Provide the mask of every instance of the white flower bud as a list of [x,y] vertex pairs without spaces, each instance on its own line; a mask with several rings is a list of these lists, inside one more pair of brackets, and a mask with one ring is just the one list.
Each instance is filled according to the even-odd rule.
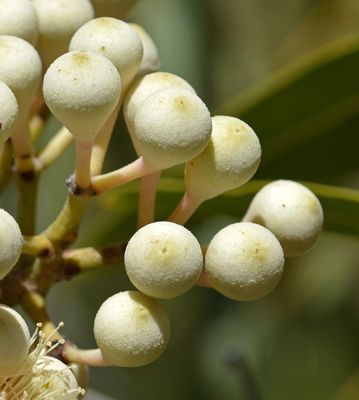
[[141,76],[160,70],[160,62],[159,53],[157,47],[152,39],[142,26],[134,23],[130,23],[131,28],[138,34],[142,42],[143,48],[143,55],[140,67],[137,73],[137,76]]
[[129,130],[132,135],[133,131],[134,121],[137,112],[142,103],[152,94],[160,90],[172,88],[179,88],[186,89],[195,94],[195,91],[190,84],[180,77],[171,73],[163,72],[155,72],[146,75],[135,81],[126,95],[124,105],[124,116]]
[[71,40],[69,49],[72,51],[91,51],[99,53],[107,57],[115,66],[120,74],[123,88],[126,88],[135,76],[142,60],[143,48],[141,40],[135,31],[126,23],[118,19],[106,17],[102,17],[90,21],[85,24],[76,32]]
[[100,17],[101,16],[109,16],[122,19],[126,16],[132,7],[136,4],[138,0],[92,0],[93,6],[95,10],[96,16]]
[[16,119],[18,114],[18,106],[15,95],[5,83],[0,81],[0,146],[7,141],[11,134],[14,128]]
[[317,197],[307,188],[301,184],[290,180],[279,180],[268,184],[261,189],[255,196],[252,201],[244,218],[245,221],[251,221],[262,225],[271,230],[280,242],[284,250],[285,256],[297,256],[309,250],[317,241],[321,232],[323,223],[323,211],[320,203]]
[[44,77],[43,91],[45,100],[50,110],[76,138],[84,141],[93,139],[107,120],[117,103],[120,95],[121,85],[120,77],[114,65],[104,56],[91,52],[69,52],[60,57],[51,64]]
[[233,224],[226,227],[219,231],[210,242],[205,258],[205,265],[208,276],[208,280],[211,286],[218,291],[231,299],[245,301],[254,300],[262,297],[271,291],[278,283],[283,273],[284,259],[283,251],[277,239],[268,229],[256,224],[243,222]]
[[20,257],[23,244],[23,240],[21,232],[19,227],[15,219],[8,213],[4,210],[0,208],[0,279],[3,279],[10,271],[15,265]]
[[136,288],[148,295],[152,297],[164,299],[172,298],[181,295],[191,288],[197,281],[202,270],[203,264],[203,257],[200,245],[197,240],[191,232],[182,226],[171,222],[162,221],[149,224],[137,231],[132,237],[128,243],[125,253],[125,267],[129,278]]
[[4,305],[0,305],[0,376],[3,377],[12,373],[21,366],[21,365],[26,359],[28,355],[30,344],[30,334],[27,326],[21,315],[11,308]]
[[203,200],[209,199],[236,188],[242,185],[252,178],[259,165],[261,157],[261,148],[260,143],[254,131],[245,123],[237,118],[225,116],[216,116],[212,118],[212,129],[211,138],[205,150],[192,160],[187,162],[185,175],[186,189],[193,197]]
[[91,2],[87,0],[32,0],[39,20],[39,31],[38,48],[43,61],[46,66],[50,65],[53,60],[68,51],[68,46],[71,38],[78,28],[94,17],[94,11]]
[[36,42],[38,35],[38,18],[31,0],[0,0],[0,35],[10,35],[20,37],[34,45]]
[[148,164],[159,170],[171,167],[185,162],[197,156],[206,146],[209,140],[212,126],[211,121],[210,114],[206,106],[198,96],[185,89],[172,88],[155,92],[146,99],[141,105],[135,116],[134,127],[134,134],[140,150],[140,153]]
[[0,80],[6,83],[13,92],[17,100],[20,114],[22,115],[27,112],[39,86],[41,78],[42,68],[40,57],[31,44],[20,38],[13,36],[0,36]]
[[164,350],[169,340],[170,334],[170,325],[168,317],[163,307],[155,300],[139,292],[133,291],[128,291],[114,294],[104,302],[97,313],[94,324],[94,332],[97,344],[101,351],[105,360],[113,365],[127,367],[138,367],[149,363],[155,360]]

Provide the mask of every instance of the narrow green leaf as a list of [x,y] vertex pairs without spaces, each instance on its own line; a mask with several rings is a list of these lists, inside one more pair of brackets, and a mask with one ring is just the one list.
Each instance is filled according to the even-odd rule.
[[[289,152],[305,144],[309,147],[312,141],[330,134],[335,136],[342,149],[355,145],[353,134],[350,141],[343,141],[353,129],[357,134],[357,126],[355,122],[359,114],[359,81],[357,77],[359,69],[359,36],[356,35],[327,46],[278,73],[267,81],[239,95],[217,110],[217,114],[233,115],[241,118],[254,128],[260,138],[263,148],[263,165],[267,166]],[[328,156],[325,142],[321,142],[318,146],[318,159],[328,164]],[[260,176],[272,176],[267,167],[264,174],[262,167]],[[353,121],[349,127],[347,121]],[[344,155],[347,159],[348,155],[343,151]],[[345,126],[345,131],[341,128]],[[343,166],[339,163],[338,167]]]

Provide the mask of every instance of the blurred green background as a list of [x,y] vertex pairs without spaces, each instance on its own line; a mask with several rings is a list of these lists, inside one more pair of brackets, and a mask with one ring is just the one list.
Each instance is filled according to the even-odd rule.
[[[180,75],[192,84],[214,114],[220,113],[239,116],[253,127],[263,144],[263,160],[255,179],[291,179],[359,189],[359,1],[353,0],[141,0],[127,19],[142,24],[157,43],[161,55],[162,69]],[[172,321],[172,338],[166,352],[153,364],[137,369],[108,368],[91,370],[91,387],[110,398],[125,400],[161,399],[256,400],[359,400],[359,194],[354,191],[342,193],[334,188],[329,193],[327,229],[314,249],[303,257],[287,260],[284,278],[276,289],[264,299],[250,303],[233,302],[211,290],[196,287],[180,298],[164,302]],[[64,334],[81,347],[95,347],[92,329],[94,316],[101,303],[112,294],[132,287],[119,265],[56,285],[48,295],[50,314],[55,321],[65,320]],[[87,213],[80,235],[79,245],[106,244],[129,238],[135,229],[137,184],[112,192],[96,202]],[[220,228],[240,219],[253,194],[234,193],[206,203],[187,225],[202,243],[207,243]],[[71,172],[74,155],[72,149],[43,176],[40,200],[39,229],[45,228],[60,210],[66,195],[64,180]],[[161,185],[157,209],[158,219],[165,219],[182,195],[181,167],[168,171]],[[119,121],[107,162],[107,171],[131,160],[134,155],[122,121]],[[14,192],[10,189],[2,200],[3,207],[14,210]],[[59,125],[52,120],[47,128],[48,136]]]

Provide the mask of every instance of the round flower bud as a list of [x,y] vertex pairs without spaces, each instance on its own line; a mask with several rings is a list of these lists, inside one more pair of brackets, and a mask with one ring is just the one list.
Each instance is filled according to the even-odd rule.
[[323,223],[323,211],[320,203],[317,197],[307,188],[301,184],[290,180],[278,180],[264,186],[255,196],[252,201],[244,218],[245,221],[251,221],[262,225],[269,229],[279,240],[284,250],[285,256],[297,256],[309,250],[317,241],[321,232]]
[[138,367],[149,363],[155,360],[163,351],[167,345],[170,335],[170,323],[166,312],[162,306],[155,300],[139,292],[133,291],[127,291],[125,292],[117,293],[106,300],[99,309],[94,322],[94,332],[97,344],[101,351],[105,360],[112,365],[126,367]]
[[34,45],[36,42],[38,34],[38,18],[31,0],[0,0],[0,35],[10,35],[20,37]]
[[10,89],[4,82],[0,82],[0,146],[7,141],[11,134],[15,125],[16,118],[18,114],[18,105],[15,97],[13,93]]
[[26,359],[28,355],[30,344],[30,334],[26,323],[20,314],[11,308],[4,305],[0,305],[0,376],[4,376],[9,375],[19,368]]
[[284,254],[279,242],[273,234],[267,229],[257,224],[243,222],[230,225],[219,231],[210,242],[205,258],[205,265],[210,285],[225,296],[235,300],[247,301],[257,299],[262,297],[271,291],[277,284],[282,276],[284,263]]
[[68,46],[71,38],[78,28],[94,17],[94,11],[90,0],[32,0],[39,20],[39,31],[38,48],[43,61],[46,66],[50,65],[53,60],[68,51]]
[[142,60],[143,48],[141,40],[135,31],[126,23],[118,19],[106,17],[102,17],[90,21],[83,25],[74,35],[70,43],[70,51],[91,51],[99,53],[107,57],[115,66],[120,74],[123,88],[126,88],[131,81],[135,76]]
[[203,265],[203,257],[200,245],[197,240],[191,232],[182,226],[171,222],[162,221],[149,224],[137,231],[130,240],[126,248],[124,261],[127,274],[129,278],[136,288],[148,295],[152,297],[164,299],[172,298],[181,295],[191,288],[197,281],[201,273]]
[[43,91],[45,100],[50,110],[76,138],[84,141],[93,139],[102,127],[118,102],[121,86],[120,76],[112,63],[104,56],[91,52],[70,52],[63,55],[53,62],[44,76]]
[[0,208],[0,279],[4,278],[16,264],[21,254],[23,244],[23,240],[21,232],[19,227],[15,219],[8,213],[4,210]]
[[138,34],[142,42],[143,48],[143,55],[140,67],[137,73],[137,76],[142,76],[149,73],[157,71],[160,69],[160,62],[159,53],[157,47],[152,39],[144,29],[143,27],[139,25],[134,23],[129,23],[130,27]]
[[17,100],[20,114],[27,112],[39,86],[41,78],[42,68],[40,57],[34,47],[26,41],[20,38],[13,36],[0,36],[0,80],[6,83],[13,92]]
[[141,105],[135,116],[134,127],[134,135],[139,146],[140,153],[148,164],[154,168],[160,170],[183,163],[197,156],[206,146],[209,140],[212,126],[211,121],[210,114],[206,106],[198,96],[185,89],[172,88],[155,92],[146,99]]
[[100,17],[101,16],[109,16],[122,19],[126,16],[132,7],[136,4],[138,0],[92,0],[93,6],[94,7],[96,16]]
[[77,400],[80,392],[78,383],[73,373],[69,367],[59,360],[53,357],[45,356],[39,359],[33,369],[38,372],[38,385],[33,384],[33,390],[32,394],[33,398],[42,397],[45,389],[47,393],[52,393],[62,400]]
[[237,188],[247,182],[255,173],[259,165],[261,157],[261,148],[260,143],[254,131],[245,123],[237,118],[225,116],[216,116],[212,118],[212,129],[211,138],[205,150],[192,160],[187,162],[185,175],[186,189],[192,196],[204,200],[212,198],[230,190]]
[[171,73],[163,72],[155,72],[146,75],[136,81],[131,87],[125,98],[124,107],[124,116],[130,133],[132,133],[136,114],[141,104],[152,94],[160,90],[172,88],[179,88],[186,89],[195,94],[195,91],[190,84],[180,77]]

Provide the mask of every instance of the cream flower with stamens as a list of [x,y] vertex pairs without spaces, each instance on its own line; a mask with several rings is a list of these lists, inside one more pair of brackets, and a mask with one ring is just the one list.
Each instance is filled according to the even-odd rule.
[[[4,374],[0,377],[0,400],[74,400],[84,394],[84,390],[78,386],[77,380],[69,367],[59,360],[48,355],[60,345],[64,343],[63,339],[53,341],[59,328],[63,326],[62,322],[49,335],[45,335],[41,329],[42,324],[38,324],[35,332],[31,338],[27,335],[21,343],[17,343],[17,346],[24,346],[25,358],[19,366],[11,372]],[[21,327],[26,327],[26,324],[22,317],[15,311],[10,309]],[[0,331],[0,342],[3,340],[2,335],[2,331]],[[32,349],[29,353],[28,348]]]

